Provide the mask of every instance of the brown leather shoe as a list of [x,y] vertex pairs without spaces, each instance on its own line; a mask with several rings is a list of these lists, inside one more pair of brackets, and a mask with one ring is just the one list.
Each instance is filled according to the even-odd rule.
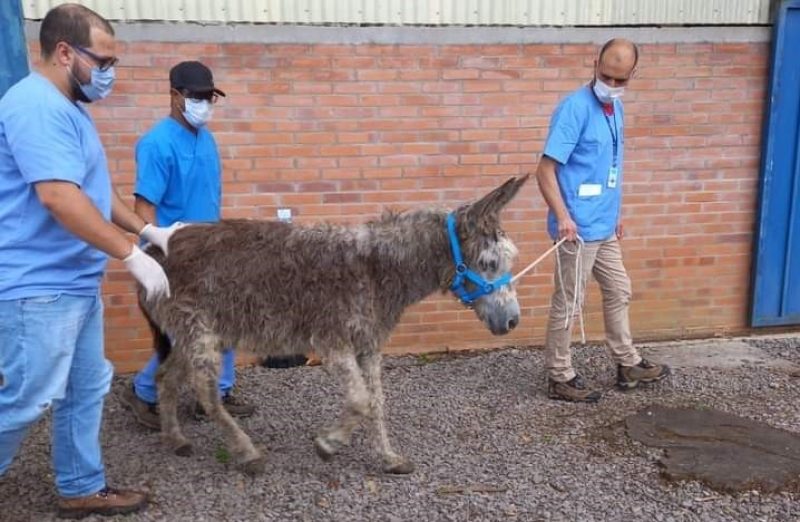
[[588,389],[583,379],[580,375],[576,375],[572,380],[565,382],[559,382],[549,379],[548,392],[548,398],[573,402],[586,402],[593,403],[598,401],[602,395],[600,391]]
[[617,384],[618,388],[622,390],[629,390],[635,388],[641,383],[650,383],[658,381],[670,375],[671,371],[669,366],[661,364],[655,364],[650,362],[643,358],[638,365],[632,366],[624,366],[618,365]]
[[232,392],[228,392],[222,399],[223,405],[228,412],[230,414],[235,417],[245,418],[253,415],[255,411],[255,406],[245,401],[240,397]]
[[128,406],[133,413],[135,418],[140,425],[156,431],[160,430],[160,419],[158,405],[146,402],[138,397],[135,392],[133,384],[125,388],[121,398],[122,402]]
[[129,490],[119,490],[107,486],[95,494],[82,497],[70,498],[61,498],[58,503],[58,509],[57,516],[61,518],[74,519],[81,519],[93,514],[103,516],[109,516],[134,513],[143,510],[147,504],[147,494]]

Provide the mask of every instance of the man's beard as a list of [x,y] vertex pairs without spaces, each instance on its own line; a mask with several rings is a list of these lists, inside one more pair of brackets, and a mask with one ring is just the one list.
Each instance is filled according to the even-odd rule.
[[73,99],[86,103],[90,103],[89,99],[84,93],[80,86],[77,76],[77,63],[76,61],[70,69],[68,69],[70,81],[72,95]]

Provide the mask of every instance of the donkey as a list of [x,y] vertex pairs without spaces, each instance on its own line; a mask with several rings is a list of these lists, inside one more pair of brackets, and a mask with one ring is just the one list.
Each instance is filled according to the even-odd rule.
[[190,383],[202,408],[224,431],[229,451],[246,474],[263,473],[266,459],[222,406],[216,386],[222,347],[232,346],[264,356],[302,354],[311,348],[342,380],[347,395],[340,419],[314,439],[315,450],[327,461],[345,445],[364,416],[372,420],[374,443],[382,457],[385,472],[400,474],[413,472],[413,464],[392,449],[384,420],[384,398],[381,381],[381,349],[406,308],[437,291],[452,290],[463,303],[471,307],[494,335],[505,335],[518,324],[520,313],[515,290],[510,283],[510,269],[518,250],[500,227],[499,213],[527,180],[527,176],[512,178],[476,202],[460,206],[454,211],[427,209],[386,214],[371,222],[349,227],[320,224],[307,227],[278,221],[234,220],[188,226],[176,231],[170,240],[168,258],[154,245],[147,249],[165,269],[171,284],[172,297],[148,301],[139,287],[139,303],[151,327],[161,363],[157,377],[162,437],[177,455],[191,455],[192,447],[181,431],[177,418],[177,395],[183,379]]

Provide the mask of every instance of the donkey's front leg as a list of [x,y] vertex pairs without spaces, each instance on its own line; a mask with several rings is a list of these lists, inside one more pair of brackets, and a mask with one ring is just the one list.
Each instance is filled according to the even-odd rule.
[[334,352],[324,361],[339,374],[345,389],[346,397],[344,408],[339,423],[325,430],[316,437],[314,441],[315,449],[321,458],[328,460],[340,450],[342,446],[348,444],[353,430],[358,424],[362,417],[368,413],[369,404],[368,393],[360,370],[353,351],[348,347],[346,352]]
[[373,434],[375,447],[381,454],[384,461],[384,472],[398,474],[407,474],[414,471],[414,465],[407,459],[393,451],[389,439],[384,417],[384,397],[381,378],[381,355],[378,351],[359,357],[358,361],[363,372],[370,400],[369,404],[373,425]]

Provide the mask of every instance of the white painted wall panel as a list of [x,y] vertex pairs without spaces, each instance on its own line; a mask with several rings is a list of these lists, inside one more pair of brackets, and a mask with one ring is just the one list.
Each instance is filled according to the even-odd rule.
[[[221,23],[349,24],[408,25],[473,25],[560,26],[659,25],[705,25],[712,24],[749,25],[769,23],[770,0],[75,0],[113,20],[160,20]],[[26,19],[41,19],[51,7],[60,4],[63,0],[22,0]]]

